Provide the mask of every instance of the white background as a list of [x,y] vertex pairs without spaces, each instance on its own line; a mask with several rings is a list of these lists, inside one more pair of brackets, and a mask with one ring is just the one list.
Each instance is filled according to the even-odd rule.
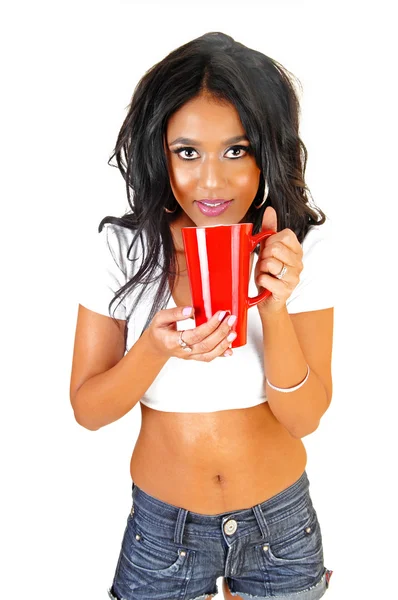
[[300,79],[303,87],[301,133],[309,153],[306,179],[315,201],[333,220],[337,277],[333,365],[334,389],[332,404],[317,431],[305,439],[312,496],[322,526],[326,566],[334,571],[327,597],[342,600],[357,598],[392,598],[395,589],[396,503],[391,484],[396,477],[397,323],[392,287],[396,281],[396,227],[397,97],[393,86],[396,73],[392,2],[223,2],[90,2],[11,2],[1,10],[2,80],[1,105],[2,297],[1,541],[1,596],[19,599],[104,600],[114,572],[131,499],[129,460],[141,425],[138,405],[120,421],[93,433],[75,423],[69,400],[69,383],[78,297],[75,274],[86,238],[94,232],[104,215],[122,215],[127,205],[121,173],[107,164],[136,83],[148,68],[178,46],[208,31],[221,31],[281,62]]

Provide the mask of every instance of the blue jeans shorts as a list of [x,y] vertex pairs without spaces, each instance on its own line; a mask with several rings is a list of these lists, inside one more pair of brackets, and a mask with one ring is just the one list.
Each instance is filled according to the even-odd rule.
[[244,600],[276,598],[280,600],[317,600],[326,593],[332,571],[325,568],[324,563],[321,530],[309,492],[309,481],[305,470],[302,475],[294,484],[267,500],[250,508],[213,515],[200,514],[164,502],[147,494],[133,482],[131,511],[128,516],[113,582],[108,594],[112,600],[205,600],[206,596],[215,596],[218,592],[216,580],[221,576],[225,578],[232,595],[241,596]]

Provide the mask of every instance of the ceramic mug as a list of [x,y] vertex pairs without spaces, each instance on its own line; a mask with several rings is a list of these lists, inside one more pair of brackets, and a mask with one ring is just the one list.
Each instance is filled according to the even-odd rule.
[[247,340],[247,310],[269,296],[271,292],[266,289],[260,294],[252,298],[248,297],[248,291],[250,275],[250,255],[261,240],[265,239],[276,232],[272,230],[266,230],[252,236],[253,223],[239,223],[197,227],[181,227],[192,301],[194,309],[195,327],[205,323],[219,310],[226,310],[238,317],[231,329],[238,334],[232,344],[232,348],[245,345]]

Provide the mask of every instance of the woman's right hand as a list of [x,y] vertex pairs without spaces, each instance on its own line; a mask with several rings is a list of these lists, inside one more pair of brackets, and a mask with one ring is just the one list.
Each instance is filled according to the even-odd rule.
[[[228,336],[234,323],[228,324],[231,315],[224,313],[221,322],[218,318],[223,311],[217,311],[207,322],[193,329],[184,330],[183,340],[187,345],[192,347],[192,351],[187,351],[179,345],[179,338],[180,332],[176,326],[176,322],[190,318],[193,311],[187,316],[183,314],[183,306],[161,310],[156,313],[148,328],[148,334],[155,349],[163,356],[168,358],[173,356],[187,360],[195,360],[209,362],[218,357],[233,355],[230,346],[232,339],[228,340]],[[233,332],[235,340],[237,334]]]

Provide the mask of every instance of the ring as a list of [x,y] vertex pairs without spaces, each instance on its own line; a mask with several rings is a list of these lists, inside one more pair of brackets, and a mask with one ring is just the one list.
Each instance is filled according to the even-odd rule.
[[285,274],[286,274],[287,270],[287,268],[285,264],[283,262],[283,266],[279,274],[278,273],[275,277],[279,279],[282,279]]
[[180,333],[178,342],[180,346],[185,350],[183,351],[191,352],[192,350],[193,349],[189,346],[187,344],[182,338],[183,332],[184,334],[184,330],[181,330]]

